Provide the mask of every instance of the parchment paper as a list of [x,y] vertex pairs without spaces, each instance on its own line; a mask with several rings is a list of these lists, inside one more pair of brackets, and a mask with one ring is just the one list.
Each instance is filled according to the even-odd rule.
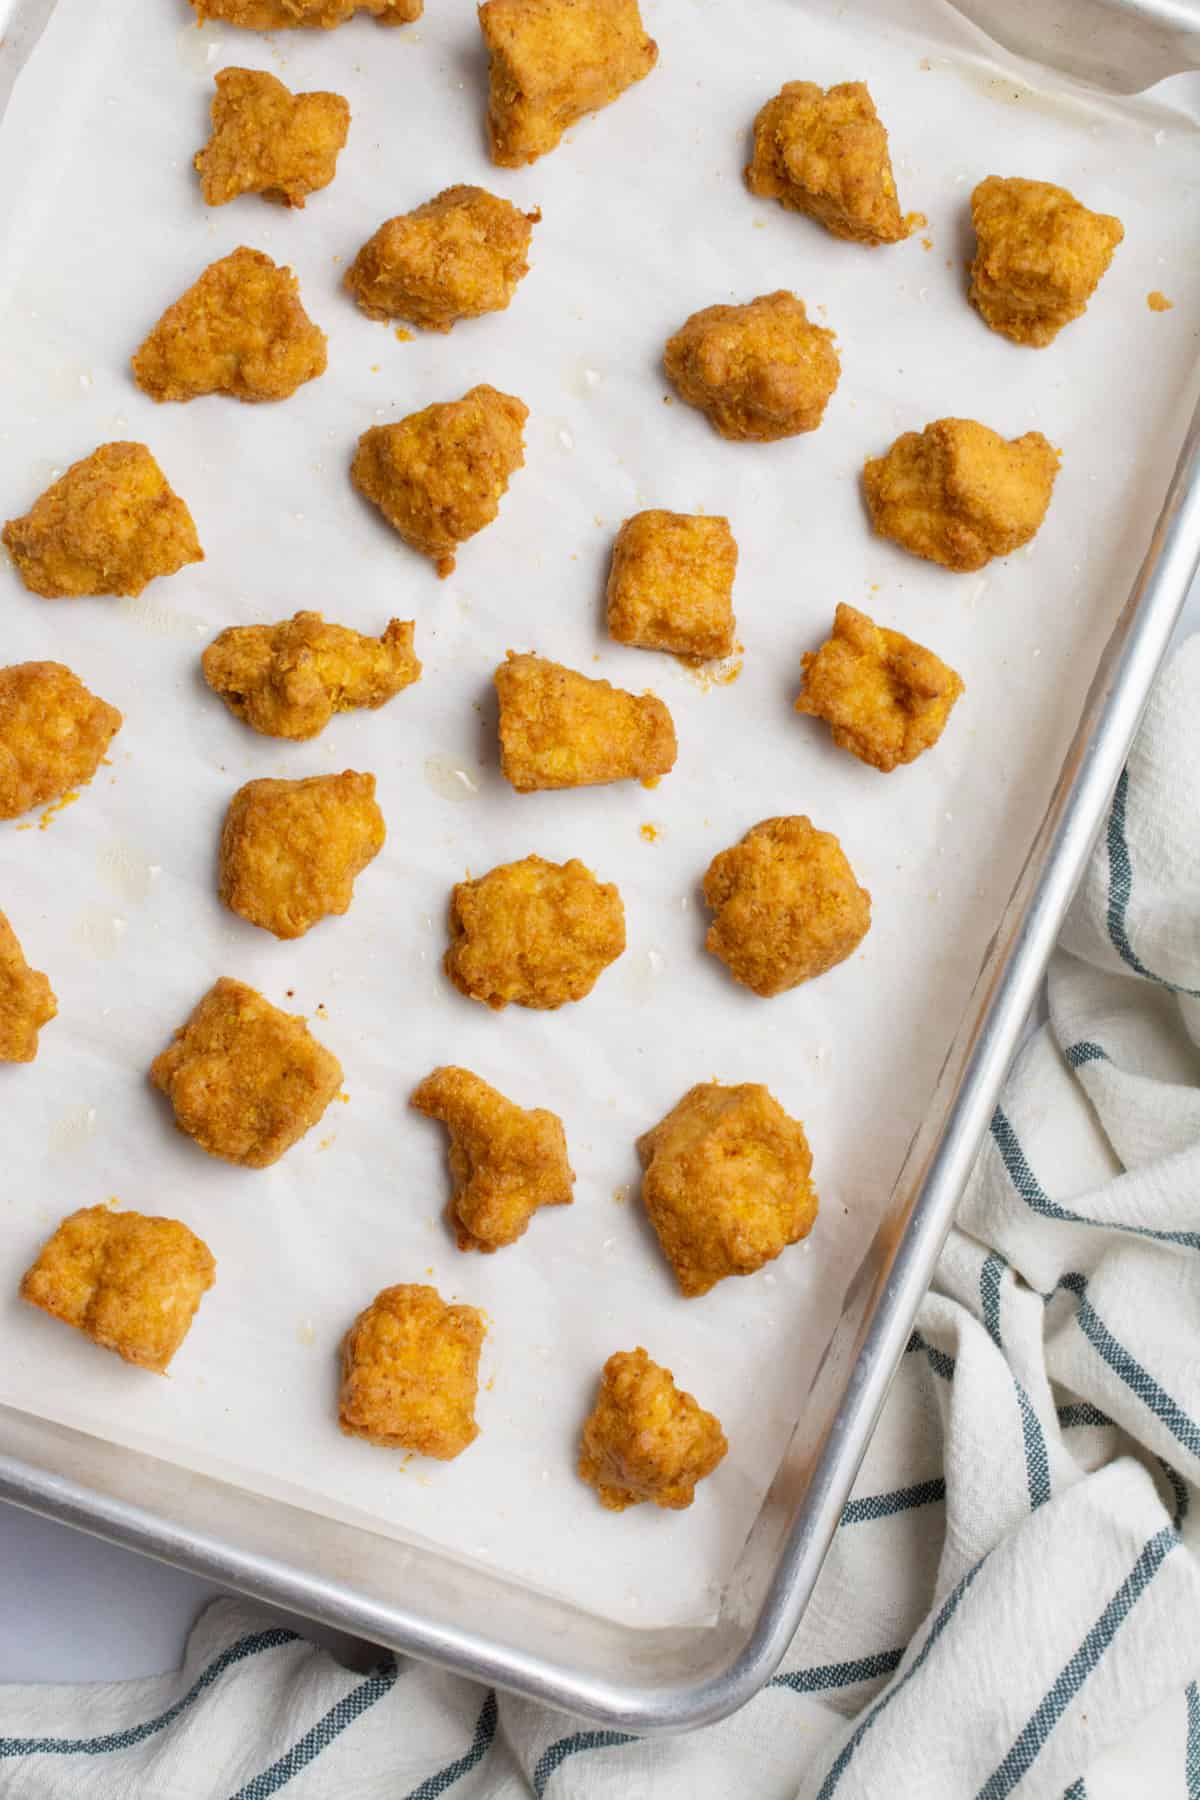
[[[3,661],[57,657],[126,714],[108,768],[44,830],[2,827],[0,903],[61,1001],[34,1066],[1,1070],[0,1397],[17,1406],[478,1560],[614,1618],[650,1625],[707,1617],[771,1476],[857,1260],[868,1242],[1056,773],[1090,673],[1143,550],[1189,406],[1197,315],[1197,136],[1179,113],[1069,98],[972,59],[976,40],[943,8],[889,0],[865,8],[647,0],[662,62],[652,76],[528,171],[495,171],[483,151],[484,66],[470,0],[433,0],[418,27],[266,36],[194,26],[175,0],[60,0],[0,134],[1,507],[20,514],[57,472],[104,440],[144,439],[193,510],[208,559],[130,601],[41,602],[0,571]],[[812,1238],[758,1275],[682,1301],[637,1204],[635,1142],[697,1079],[762,1080],[809,1129],[823,1209]],[[233,1169],[179,1136],[145,1072],[171,1032],[221,973],[303,1013],[345,1066],[347,1098],[269,1173]],[[861,514],[857,470],[899,432],[953,412],[1011,433],[1041,427],[1066,453],[1050,517],[1031,549],[979,576],[952,576],[873,539]],[[630,947],[581,1006],[497,1016],[455,994],[439,971],[451,883],[529,852],[584,859],[624,894]],[[863,950],[824,979],[769,1002],[740,990],[700,947],[707,919],[697,888],[710,858],[762,817],[798,810],[837,832],[875,904]],[[61,1214],[107,1199],[185,1219],[214,1249],[220,1275],[166,1381],[129,1368],[14,1298],[19,1274]],[[227,799],[249,777],[374,770],[391,835],[345,916],[285,945],[224,912],[214,893],[215,846]],[[161,312],[212,260],[244,242],[291,264],[330,343],[329,373],[277,408],[210,400],[157,408],[131,385],[126,360]],[[337,1342],[383,1284],[423,1279],[488,1311],[478,1443],[451,1466],[412,1460],[341,1438],[334,1423]],[[530,405],[527,457],[492,528],[462,548],[457,574],[441,584],[352,491],[346,474],[358,432],[487,379]],[[346,264],[376,225],[455,181],[476,181],[542,211],[530,273],[508,313],[407,343],[360,315],[338,286]],[[845,372],[819,433],[766,448],[726,444],[669,393],[658,364],[663,340],[693,309],[790,285],[838,332]],[[867,252],[745,193],[740,177],[753,113],[786,77],[868,78],[891,138],[903,206],[927,212],[930,229],[898,247]],[[380,713],[344,716],[308,746],[255,737],[202,687],[198,652],[227,623],[280,619],[302,606],[377,633],[390,616],[413,617],[425,678]],[[1088,314],[1046,352],[1021,351],[984,329],[963,298],[968,193],[989,171],[1052,178],[1125,221],[1127,237]],[[664,783],[517,798],[498,776],[490,672],[508,647],[533,649],[667,700],[679,729],[680,763]],[[406,1108],[413,1084],[443,1060],[467,1064],[519,1101],[561,1113],[578,1177],[576,1205],[539,1217],[521,1244],[490,1258],[459,1255],[446,1233],[444,1135]],[[746,666],[737,682],[706,688],[671,659],[613,646],[603,633],[602,588],[616,526],[644,506],[728,512],[742,550],[735,598]],[[823,640],[839,599],[931,645],[964,673],[968,690],[937,752],[886,778],[855,762],[792,710],[801,653]],[[688,1512],[605,1514],[572,1472],[577,1434],[606,1354],[641,1342],[725,1421],[731,1454]],[[211,72],[233,62],[348,95],[354,123],[335,183],[292,215],[250,198],[207,212],[189,162],[206,137]]]

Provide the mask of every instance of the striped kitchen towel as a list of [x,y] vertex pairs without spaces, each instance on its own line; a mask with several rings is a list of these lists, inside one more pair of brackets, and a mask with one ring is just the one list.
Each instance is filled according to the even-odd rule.
[[390,1655],[358,1675],[242,1601],[219,1601],[196,1625],[182,1671],[154,1680],[88,1688],[0,1688],[0,1793],[8,1800],[384,1800],[600,1800],[1005,1800],[1200,1800],[1200,884],[1200,638],[1189,640],[1160,682],[1049,974],[1049,1022],[1031,1039],[1013,1072],[804,1624],[779,1675],[737,1718],[680,1740],[647,1741],[593,1728]]

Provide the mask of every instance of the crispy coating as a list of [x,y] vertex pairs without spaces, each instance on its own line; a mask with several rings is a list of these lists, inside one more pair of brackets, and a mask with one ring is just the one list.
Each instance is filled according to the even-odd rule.
[[157,402],[185,402],[214,392],[252,403],[287,399],[300,385],[321,375],[326,367],[326,336],[303,311],[296,276],[264,254],[243,246],[209,266],[195,283],[171,305],[131,360],[136,384]]
[[302,611],[274,625],[225,628],[202,654],[204,679],[237,717],[264,735],[302,741],[320,734],[334,714],[358,708],[379,708],[420,677],[422,666],[413,651],[413,621],[391,620],[381,638],[373,638],[343,626],[325,623],[320,612]]
[[583,1428],[578,1467],[580,1478],[595,1489],[602,1506],[615,1512],[646,1501],[677,1511],[693,1504],[695,1484],[713,1472],[727,1452],[727,1441],[718,1419],[676,1386],[671,1371],[651,1361],[643,1347],[611,1355],[604,1366],[597,1401]]
[[1068,190],[1046,182],[990,176],[976,187],[972,196],[972,218],[977,238],[977,252],[971,268],[970,300],[991,328],[1021,345],[1043,347],[1051,343],[1061,329],[1083,313],[1125,232],[1119,218],[1087,210]]
[[523,427],[529,412],[521,401],[484,384],[472,388],[458,401],[434,404],[391,425],[372,427],[361,436],[350,474],[354,485],[377,506],[407,544],[433,560],[439,577],[447,577],[455,569],[457,546],[495,520],[511,474],[524,465]]
[[0,669],[0,819],[10,819],[91,781],[123,719],[120,711],[94,696],[68,668],[56,662],[27,662]]
[[520,861],[495,867],[485,877],[457,884],[452,893],[449,918],[450,944],[444,959],[445,972],[458,990],[498,1011],[513,1002],[537,1010],[551,1010],[586,997],[605,968],[625,950],[624,909],[614,884],[603,884],[577,859],[558,865],[533,854]]
[[419,1111],[447,1126],[453,1195],[447,1212],[460,1250],[490,1253],[516,1242],[524,1234],[535,1212],[542,1207],[572,1204],[574,1182],[561,1118],[544,1108],[525,1110],[465,1068],[449,1066],[436,1069],[414,1090],[410,1104]]
[[186,1337],[204,1293],[214,1285],[216,1262],[206,1244],[177,1220],[116,1211],[99,1205],[79,1210],[64,1218],[22,1278],[19,1292],[25,1300],[85,1334],[99,1346],[140,1367],[163,1374]]
[[635,779],[651,785],[673,768],[678,750],[673,722],[667,706],[651,693],[637,696],[538,656],[510,652],[493,676],[499,700],[499,734],[502,772],[516,790],[524,793]]
[[300,780],[258,779],[245,784],[230,801],[221,837],[219,861],[219,897],[232,911],[283,940],[300,937],[327,915],[346,913],[353,897],[355,878],[382,849],[387,834],[375,797],[375,776],[347,770],[340,774],[314,776]]
[[540,210],[527,214],[481,187],[460,184],[449,188],[411,212],[387,220],[361,248],[345,277],[344,284],[367,316],[379,320],[402,319],[427,330],[446,333],[457,321],[507,309],[520,280],[527,274],[532,227],[541,219]]
[[171,487],[145,444],[113,441],[72,465],[40,496],[26,516],[8,521],[0,535],[27,589],[45,598],[113,595],[137,597],[154,578],[168,575],[204,558],[189,509]]
[[624,644],[702,659],[725,657],[733,650],[735,626],[732,595],[739,551],[727,518],[720,516],[686,515],[655,509],[637,513],[623,523],[615,541],[607,589],[607,619],[610,636]]
[[644,31],[637,0],[486,0],[478,9],[479,23],[489,55],[488,131],[492,160],[500,166],[520,167],[554,149],[567,129],[584,115],[607,106],[654,67],[658,54],[657,44]]
[[34,1060],[37,1054],[39,1029],[56,1017],[57,1001],[46,975],[30,969],[13,928],[4,913],[0,911],[0,1062],[26,1063]]
[[786,82],[779,94],[764,105],[755,119],[753,157],[744,174],[749,189],[757,195],[778,200],[784,207],[813,217],[835,236],[874,246],[901,241],[908,236],[919,215],[907,221],[901,219],[886,133],[865,82],[847,82],[823,90],[811,81]]
[[460,1455],[479,1435],[474,1413],[478,1387],[478,1364],[486,1327],[482,1312],[468,1304],[446,1305],[433,1287],[419,1284],[402,1284],[383,1289],[357,1319],[343,1340],[339,1424],[344,1433],[386,1448],[405,1450],[446,1461]]
[[921,433],[903,433],[883,457],[868,460],[864,466],[864,491],[874,531],[916,555],[958,572],[978,571],[994,557],[1007,555],[1031,541],[1046,515],[1059,467],[1059,452],[1036,430],[1010,441],[976,421],[948,418],[929,423]]
[[212,18],[233,26],[262,31],[293,28],[334,29],[362,10],[382,25],[393,26],[412,22],[422,17],[424,0],[190,0],[199,25]]
[[836,610],[832,636],[818,651],[803,655],[803,686],[794,710],[827,721],[835,743],[884,773],[913,761],[937,742],[965,685],[959,675],[932,652],[897,631],[878,626],[869,616],[842,602]]
[[780,290],[742,305],[714,305],[693,314],[667,343],[664,356],[665,371],[686,402],[704,412],[717,432],[727,439],[766,442],[816,430],[841,373],[833,332],[809,321],[804,303],[789,291]]
[[350,107],[342,95],[324,91],[295,94],[268,72],[230,66],[216,73],[210,141],[193,159],[206,204],[219,207],[245,193],[259,193],[267,200],[302,209],[308,196],[330,184],[350,126]]
[[870,929],[870,893],[860,887],[835,835],[815,829],[806,816],[783,816],[761,821],[735,845],[715,856],[704,878],[704,898],[716,916],[706,936],[706,948],[725,963],[736,980],[763,997],[775,996],[831,969],[850,955]]
[[248,986],[226,977],[216,982],[151,1066],[150,1079],[172,1102],[177,1127],[210,1154],[254,1169],[271,1166],[319,1120],[343,1083],[340,1062],[311,1036],[302,1016],[285,1013]]
[[643,1168],[642,1199],[684,1297],[700,1297],[725,1277],[750,1275],[810,1232],[817,1215],[818,1197],[810,1179],[812,1158],[802,1123],[790,1117],[762,1084],[723,1085],[714,1081],[694,1086],[661,1122],[637,1142]]

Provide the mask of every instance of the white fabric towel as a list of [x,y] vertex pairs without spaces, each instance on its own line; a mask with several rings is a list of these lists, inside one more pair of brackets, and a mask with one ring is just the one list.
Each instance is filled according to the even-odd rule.
[[510,1800],[575,1800],[612,1793],[624,1800],[1039,1800],[1200,1800],[1200,959],[1200,636],[1185,643],[1159,684],[1049,975],[1049,1022],[1029,1041],[1013,1072],[810,1609],[779,1676],[736,1718],[681,1740],[645,1741],[600,1731],[412,1662],[385,1657],[371,1675],[355,1674],[241,1601],[218,1601],[195,1627],[182,1671],[148,1681],[85,1688],[0,1688],[0,1794],[12,1800],[314,1800]]

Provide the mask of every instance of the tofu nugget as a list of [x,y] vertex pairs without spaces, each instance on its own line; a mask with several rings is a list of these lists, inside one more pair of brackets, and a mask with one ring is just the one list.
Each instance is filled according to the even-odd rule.
[[735,621],[731,599],[739,551],[726,517],[683,514],[651,509],[633,516],[623,523],[615,541],[607,589],[607,618],[610,635],[622,644],[672,652],[689,658],[710,659],[728,656],[734,648]]
[[692,1505],[696,1483],[712,1473],[727,1453],[727,1442],[718,1418],[698,1405],[692,1395],[676,1387],[671,1371],[651,1361],[643,1347],[613,1354],[606,1362],[595,1407],[584,1425],[578,1465],[580,1478],[595,1489],[602,1506],[615,1512],[646,1501],[678,1511]]
[[199,25],[210,19],[218,19],[229,25],[261,31],[294,28],[333,29],[363,10],[383,25],[402,25],[422,17],[424,0],[190,0]]
[[30,968],[14,931],[4,913],[0,911],[0,1062],[26,1063],[35,1060],[40,1029],[57,1015],[57,1001],[46,975]]
[[778,95],[764,105],[755,119],[753,157],[744,174],[749,189],[757,195],[778,200],[784,207],[813,217],[835,236],[874,246],[903,240],[922,218],[919,214],[902,221],[886,135],[865,82],[846,82],[824,90],[810,81],[787,82]]
[[382,849],[387,831],[375,797],[375,776],[347,770],[340,774],[314,776],[300,780],[258,779],[245,784],[230,801],[220,841],[219,896],[232,911],[283,940],[300,937],[327,915],[346,913],[353,897],[355,878]]
[[309,319],[300,301],[297,279],[289,268],[277,266],[267,255],[243,246],[209,266],[195,283],[169,307],[131,361],[135,381],[153,400],[182,402],[219,392],[250,403],[287,399],[300,385],[323,374],[326,367],[326,335]]
[[976,187],[972,196],[972,218],[977,238],[977,252],[971,268],[970,300],[991,328],[1021,345],[1043,347],[1051,343],[1061,329],[1083,313],[1125,232],[1118,218],[1088,210],[1067,190],[1047,182],[990,176]]
[[552,1010],[587,996],[601,973],[625,948],[624,910],[616,885],[602,883],[578,860],[558,865],[533,854],[518,862],[498,866],[480,879],[462,882],[453,889],[450,910],[450,946],[444,958],[445,973],[460,991],[498,1011],[513,1002],[533,1009]]
[[456,547],[495,520],[511,474],[524,464],[523,427],[529,412],[521,401],[486,385],[477,385],[458,401],[434,404],[394,424],[370,428],[361,436],[350,474],[354,485],[377,506],[406,543],[433,560],[438,574],[444,578],[454,571]]
[[116,442],[103,445],[76,463],[48,488],[24,517],[8,521],[0,535],[27,589],[45,598],[111,595],[137,597],[149,582],[204,558],[189,509],[170,486],[150,451],[141,443]]
[[958,674],[929,650],[900,633],[877,625],[869,616],[844,603],[837,606],[832,636],[818,651],[803,655],[803,688],[794,709],[828,722],[835,743],[884,773],[911,762],[937,742],[965,685]]
[[343,1340],[339,1422],[342,1432],[386,1448],[405,1450],[442,1460],[453,1460],[479,1436],[475,1416],[479,1358],[485,1334],[484,1314],[468,1304],[447,1305],[432,1286],[403,1283],[383,1290],[355,1321]]
[[542,1207],[572,1204],[574,1182],[561,1118],[546,1109],[525,1110],[467,1069],[451,1066],[437,1069],[416,1088],[410,1100],[415,1109],[447,1126],[453,1194],[448,1213],[460,1250],[490,1253],[516,1242],[525,1232],[535,1212]]
[[422,666],[413,651],[413,623],[392,619],[379,640],[342,626],[325,623],[320,613],[303,611],[278,624],[227,628],[203,651],[202,664],[205,680],[235,715],[261,734],[301,741],[320,734],[334,714],[358,708],[377,709],[420,678]]
[[929,423],[922,432],[904,432],[884,456],[866,461],[863,478],[866,501],[874,530],[912,553],[958,572],[978,571],[996,556],[1005,556],[1031,541],[1045,519],[1059,467],[1059,452],[1036,430],[1010,441],[976,421],[948,418]]
[[637,696],[538,656],[511,652],[494,674],[499,703],[499,732],[502,772],[516,790],[523,793],[637,779],[651,786],[674,766],[678,746],[668,707],[651,693]]
[[507,309],[519,281],[527,274],[532,227],[541,217],[539,210],[526,214],[511,203],[475,186],[457,184],[409,213],[390,219],[362,246],[345,277],[345,285],[367,316],[379,320],[402,319],[424,329],[446,333],[457,321]]
[[117,1211],[101,1205],[75,1211],[62,1221],[20,1281],[21,1297],[133,1364],[164,1375],[186,1336],[204,1293],[214,1285],[216,1262],[208,1247],[186,1225],[171,1219]]
[[763,997],[773,997],[829,970],[849,956],[865,936],[870,926],[870,894],[860,887],[835,835],[815,829],[805,815],[765,819],[746,833],[741,842],[715,856],[704,878],[704,898],[716,916],[706,936],[706,948],[725,963],[736,980]]
[[608,105],[655,66],[658,47],[644,30],[636,0],[487,0],[478,9],[479,23],[489,55],[488,132],[493,162],[510,168],[530,163],[555,148],[566,130],[584,115]]
[[789,291],[781,290],[739,306],[715,305],[693,314],[667,344],[664,357],[665,371],[687,403],[703,411],[719,434],[728,439],[766,442],[816,430],[838,382],[841,369],[832,331],[809,322],[804,303]]
[[210,1154],[254,1169],[271,1166],[319,1120],[343,1083],[340,1062],[311,1036],[302,1016],[284,1013],[253,989],[235,980],[220,978],[151,1066],[150,1079],[172,1102],[177,1127]]
[[346,141],[350,122],[350,106],[341,94],[322,91],[294,94],[271,73],[231,66],[215,74],[216,91],[211,106],[212,130],[208,144],[193,158],[205,202],[212,207],[225,204],[244,193],[256,193],[273,202],[302,209],[308,196],[330,184],[336,172],[337,158]]
[[695,1085],[664,1119],[637,1142],[643,1168],[642,1199],[684,1297],[700,1297],[725,1277],[750,1275],[810,1232],[817,1215],[819,1200],[810,1180],[812,1157],[802,1123],[790,1117],[762,1084],[724,1085],[713,1082]]
[[119,711],[93,695],[69,669],[56,662],[28,662],[0,669],[0,819],[10,819],[91,781],[123,719]]

